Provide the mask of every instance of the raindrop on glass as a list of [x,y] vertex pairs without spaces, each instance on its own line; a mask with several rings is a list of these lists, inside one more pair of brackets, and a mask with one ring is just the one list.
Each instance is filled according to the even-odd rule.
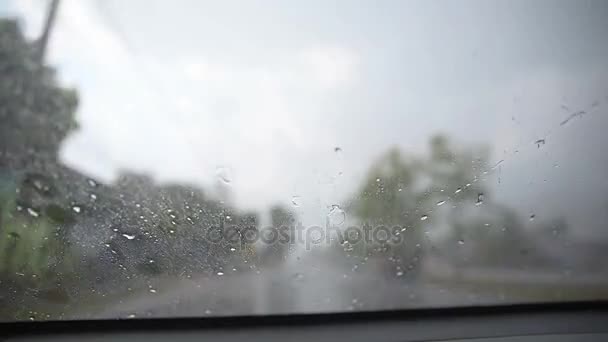
[[28,214],[33,217],[38,217],[39,215],[39,213],[35,210],[31,208],[28,207],[27,210]]
[[223,167],[217,167],[216,170],[216,176],[222,183],[229,184],[233,181],[232,180],[231,172],[230,168],[221,166]]
[[131,235],[124,233],[126,234],[122,234],[122,236],[129,240],[131,240],[135,239],[135,235]]
[[483,193],[479,193],[477,196],[477,200],[475,204],[478,206],[482,204],[483,204],[484,199],[484,195]]
[[342,244],[344,252],[348,252],[353,251],[354,247],[350,242],[346,241]]
[[539,139],[537,140],[533,143],[537,145],[537,148],[540,148],[540,146],[545,144],[546,143],[545,139]]
[[295,207],[299,207],[300,205],[300,196],[293,196],[291,200],[292,205]]
[[328,218],[330,225],[334,226],[337,225],[341,225],[346,219],[346,214],[344,210],[342,210],[340,206],[336,204],[332,205],[328,214]]

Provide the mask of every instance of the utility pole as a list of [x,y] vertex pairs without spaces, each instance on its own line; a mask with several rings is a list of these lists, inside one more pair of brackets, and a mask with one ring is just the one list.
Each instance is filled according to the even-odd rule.
[[42,34],[38,40],[38,61],[41,65],[43,64],[45,55],[50,37],[54,24],[60,1],[61,0],[51,0],[47,12],[45,23]]

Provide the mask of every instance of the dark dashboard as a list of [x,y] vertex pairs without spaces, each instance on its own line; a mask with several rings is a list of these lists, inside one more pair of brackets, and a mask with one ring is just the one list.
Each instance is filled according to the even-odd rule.
[[532,341],[608,341],[608,302],[577,302],[573,303],[531,304],[494,307],[479,307],[324,314],[196,318],[70,321],[0,323],[0,341],[38,341],[42,342],[63,341],[146,341],[151,342],[172,340],[176,342],[203,341],[288,341],[292,342],[307,341],[347,341],[351,342],[366,341],[491,341],[499,342]]

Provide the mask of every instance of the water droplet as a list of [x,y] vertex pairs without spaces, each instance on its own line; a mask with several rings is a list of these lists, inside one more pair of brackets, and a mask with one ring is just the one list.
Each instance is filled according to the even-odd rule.
[[226,215],[225,218],[227,221],[231,221],[231,219],[232,219],[230,215]]
[[35,321],[35,316],[29,316],[29,320],[31,321]]
[[169,233],[172,234],[176,233],[175,232],[175,230],[173,229],[169,229]]
[[545,144],[546,143],[545,139],[539,139],[537,140],[533,143],[537,145],[537,148],[540,148],[540,146]]
[[218,271],[216,274],[219,276],[223,276],[225,274],[221,271]]
[[396,272],[396,276],[399,277],[403,276],[404,272],[400,270]]
[[458,241],[459,246],[460,245],[464,245],[464,241],[465,240],[461,239],[459,240]]
[[39,213],[35,210],[33,208],[29,208],[28,206],[27,210],[28,214],[33,217],[39,217]]
[[76,205],[72,207],[72,210],[76,213],[80,213],[81,211],[81,207]]
[[230,184],[232,181],[231,171],[230,168],[221,166],[216,168],[216,175],[218,179],[222,182],[226,184]]
[[445,204],[446,201],[444,200],[442,200],[436,203],[437,206],[441,206],[441,205]]
[[421,221],[424,221],[428,219],[428,215],[422,215],[420,218]]
[[94,201],[97,199],[97,195],[93,193],[90,194],[90,198],[93,202]]
[[123,234],[122,235],[122,236],[129,240],[131,240],[135,239],[135,235],[130,235],[125,233]]
[[291,200],[292,205],[295,207],[299,207],[300,205],[300,196],[293,196]]
[[333,226],[343,224],[346,219],[346,214],[344,210],[342,210],[340,206],[336,204],[332,205],[329,212],[327,216],[328,216],[329,224]]
[[533,221],[535,218],[535,214],[531,214],[529,217],[529,221]]
[[334,152],[335,152],[337,153],[342,152],[342,148],[337,146],[335,147],[334,148]]
[[87,181],[89,185],[89,186],[94,187],[98,186],[97,185],[97,182],[96,181],[92,179],[88,179]]
[[482,193],[478,193],[477,197],[477,201],[476,201],[475,205],[479,206],[479,205],[483,204],[484,198],[484,194]]
[[491,169],[493,170],[499,167],[504,161],[504,159],[502,159],[496,163]]
[[376,178],[376,182],[380,182],[380,178]]
[[206,309],[204,312],[204,314],[209,315],[213,312],[209,309]]
[[134,314],[129,314],[128,313],[127,318],[134,318],[137,316]]
[[158,291],[156,289],[152,288],[150,288],[149,291],[151,293],[155,293]]
[[348,252],[353,251],[354,247],[350,242],[346,241],[342,244],[344,252]]
[[236,252],[236,248],[232,247],[230,247],[230,251],[234,252],[235,250]]
[[42,194],[48,195],[51,191],[51,185],[47,183],[50,182],[44,176],[40,175],[30,175],[27,177],[27,181],[31,182],[31,184],[36,191]]

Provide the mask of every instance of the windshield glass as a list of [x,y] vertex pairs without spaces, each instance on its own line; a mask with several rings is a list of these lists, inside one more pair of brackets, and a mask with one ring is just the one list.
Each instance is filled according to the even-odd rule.
[[608,4],[604,1],[150,1],[10,0],[0,3],[0,321],[307,313],[608,299],[608,155],[605,151],[608,123]]

